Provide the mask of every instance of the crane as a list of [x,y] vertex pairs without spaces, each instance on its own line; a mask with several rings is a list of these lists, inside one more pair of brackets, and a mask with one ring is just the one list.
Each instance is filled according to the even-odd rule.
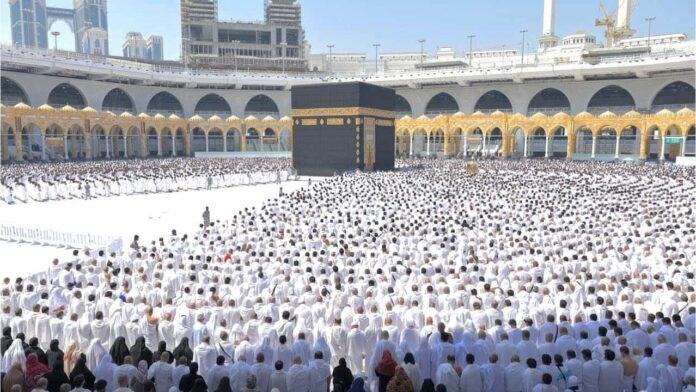
[[630,23],[631,17],[637,5],[638,0],[619,0],[618,9],[616,13],[609,13],[606,8],[603,2],[600,2],[600,10],[603,16],[595,20],[595,26],[601,26],[605,27],[605,33],[606,47],[611,48],[621,40],[627,38],[634,36],[635,30],[630,29]]

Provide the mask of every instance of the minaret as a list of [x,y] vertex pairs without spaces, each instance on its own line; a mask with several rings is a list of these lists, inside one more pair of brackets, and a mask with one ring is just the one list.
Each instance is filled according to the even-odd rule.
[[543,25],[542,35],[539,39],[539,45],[540,49],[544,50],[548,48],[556,46],[558,42],[558,37],[555,36],[555,12],[556,0],[544,0]]

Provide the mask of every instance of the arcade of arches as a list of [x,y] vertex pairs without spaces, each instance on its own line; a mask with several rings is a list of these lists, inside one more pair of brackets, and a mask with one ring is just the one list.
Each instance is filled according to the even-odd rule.
[[107,111],[101,112],[89,107],[79,110],[69,105],[58,109],[48,105],[33,108],[24,103],[19,103],[13,106],[1,106],[2,129],[0,143],[2,160],[21,160],[123,158],[157,156],[191,156],[195,152],[274,151],[292,151],[292,121],[290,117],[276,118],[269,116],[262,119],[250,116],[243,119],[233,116],[224,119],[215,115],[207,119],[196,115],[190,118],[182,118],[174,114],[167,117],[159,113],[153,116],[142,113],[136,116],[127,112],[117,115]]
[[[654,114],[644,114],[633,111],[620,115],[609,112],[596,116],[586,112],[573,116],[563,113],[550,116],[540,113],[529,116],[496,112],[486,114],[478,112],[469,115],[460,112],[415,118],[404,116],[395,121],[396,153],[399,157],[428,155],[445,156],[462,156],[474,152],[504,157],[529,157],[534,156],[599,159],[632,156],[640,160],[673,158],[679,155],[696,155],[695,111],[685,108],[675,112],[664,109]],[[2,159],[75,159],[163,156],[191,156],[194,152],[263,151],[292,151],[292,121],[290,117],[276,118],[269,116],[262,119],[250,116],[243,119],[233,116],[224,119],[215,115],[207,119],[197,116],[182,119],[175,114],[166,117],[161,114],[152,116],[142,113],[136,116],[126,112],[118,116],[110,112],[99,112],[89,107],[79,110],[68,105],[58,110],[46,104],[35,109],[21,102],[13,106],[1,106],[2,136],[0,141]],[[681,137],[682,143],[666,144],[666,137]]]

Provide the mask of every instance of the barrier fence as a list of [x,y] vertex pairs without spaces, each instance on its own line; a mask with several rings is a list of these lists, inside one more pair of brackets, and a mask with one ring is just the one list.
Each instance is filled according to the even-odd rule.
[[123,242],[122,237],[91,233],[79,233],[59,231],[55,230],[2,224],[0,227],[0,240],[29,243],[81,249],[87,248],[97,250],[102,249],[108,252],[121,252],[123,248]]

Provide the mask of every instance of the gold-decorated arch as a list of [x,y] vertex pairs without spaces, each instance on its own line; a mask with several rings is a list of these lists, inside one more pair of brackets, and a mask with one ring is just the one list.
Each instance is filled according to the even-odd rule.
[[[192,154],[192,137],[194,128],[202,130],[205,136],[207,146],[208,135],[213,131],[220,130],[226,151],[228,135],[238,132],[240,151],[246,151],[246,129],[255,128],[273,135],[278,138],[284,132],[288,132],[289,148],[292,149],[292,121],[290,117],[275,118],[270,116],[259,120],[251,116],[244,119],[234,116],[225,119],[215,116],[206,119],[196,115],[189,118],[182,118],[176,115],[165,116],[161,114],[150,115],[143,113],[136,115],[126,112],[118,115],[108,111],[101,112],[89,107],[80,110],[70,106],[65,106],[58,109],[48,105],[37,107],[31,107],[23,103],[19,103],[13,106],[0,106],[0,116],[2,127],[0,144],[3,159],[9,156],[8,138],[10,134],[19,141],[25,133],[37,127],[46,143],[63,145],[67,156],[74,158],[77,154],[77,138],[81,141],[84,150],[82,157],[89,159],[98,157],[92,153],[92,148],[99,143],[106,143],[106,156],[144,157],[148,155],[148,137],[157,138],[157,156],[177,155],[178,150],[187,156]],[[23,143],[15,142],[17,160],[23,160]]]

